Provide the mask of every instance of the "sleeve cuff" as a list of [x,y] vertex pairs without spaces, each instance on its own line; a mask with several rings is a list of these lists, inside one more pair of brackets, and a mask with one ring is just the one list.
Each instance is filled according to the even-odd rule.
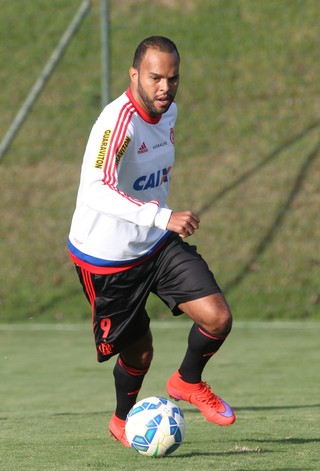
[[167,208],[159,208],[159,209],[155,217],[154,224],[157,227],[166,231],[168,223],[171,216],[172,210],[171,210]]

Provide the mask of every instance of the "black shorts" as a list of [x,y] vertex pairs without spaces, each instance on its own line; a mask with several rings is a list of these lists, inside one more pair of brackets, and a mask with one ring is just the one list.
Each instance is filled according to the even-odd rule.
[[145,335],[148,331],[150,320],[145,308],[149,294],[154,293],[167,305],[174,315],[178,315],[182,313],[178,306],[182,303],[204,297],[211,294],[221,292],[213,274],[209,269],[207,264],[197,252],[196,246],[192,246],[173,233],[168,238],[165,244],[156,254],[140,265],[125,271],[109,275],[98,275],[90,273],[82,268],[76,267],[83,289],[92,307],[93,328],[97,352],[97,360],[101,362],[106,361],[126,347]]

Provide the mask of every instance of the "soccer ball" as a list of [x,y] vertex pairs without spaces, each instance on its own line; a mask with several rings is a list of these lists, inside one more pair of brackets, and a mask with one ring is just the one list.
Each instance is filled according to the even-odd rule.
[[125,428],[126,436],[132,448],[141,454],[154,457],[161,457],[171,454],[180,446],[183,441],[185,432],[185,420],[182,411],[173,403],[167,399],[153,396],[141,400],[134,405],[128,414]]

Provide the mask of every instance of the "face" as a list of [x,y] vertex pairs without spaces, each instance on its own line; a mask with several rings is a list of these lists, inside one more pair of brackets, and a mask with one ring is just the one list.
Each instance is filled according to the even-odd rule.
[[131,88],[134,97],[140,106],[152,117],[158,117],[168,110],[176,94],[179,83],[179,59],[176,52],[171,53],[161,52],[156,49],[151,48],[146,51],[139,69],[130,68]]

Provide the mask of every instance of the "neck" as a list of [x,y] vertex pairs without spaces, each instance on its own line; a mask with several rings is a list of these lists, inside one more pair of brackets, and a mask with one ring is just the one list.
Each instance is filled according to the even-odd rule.
[[134,95],[132,88],[128,88],[126,92],[126,94],[134,106],[136,110],[142,119],[147,122],[151,124],[156,124],[160,121],[161,117],[161,115],[157,117],[153,117],[149,115],[145,109],[139,104],[138,100]]

